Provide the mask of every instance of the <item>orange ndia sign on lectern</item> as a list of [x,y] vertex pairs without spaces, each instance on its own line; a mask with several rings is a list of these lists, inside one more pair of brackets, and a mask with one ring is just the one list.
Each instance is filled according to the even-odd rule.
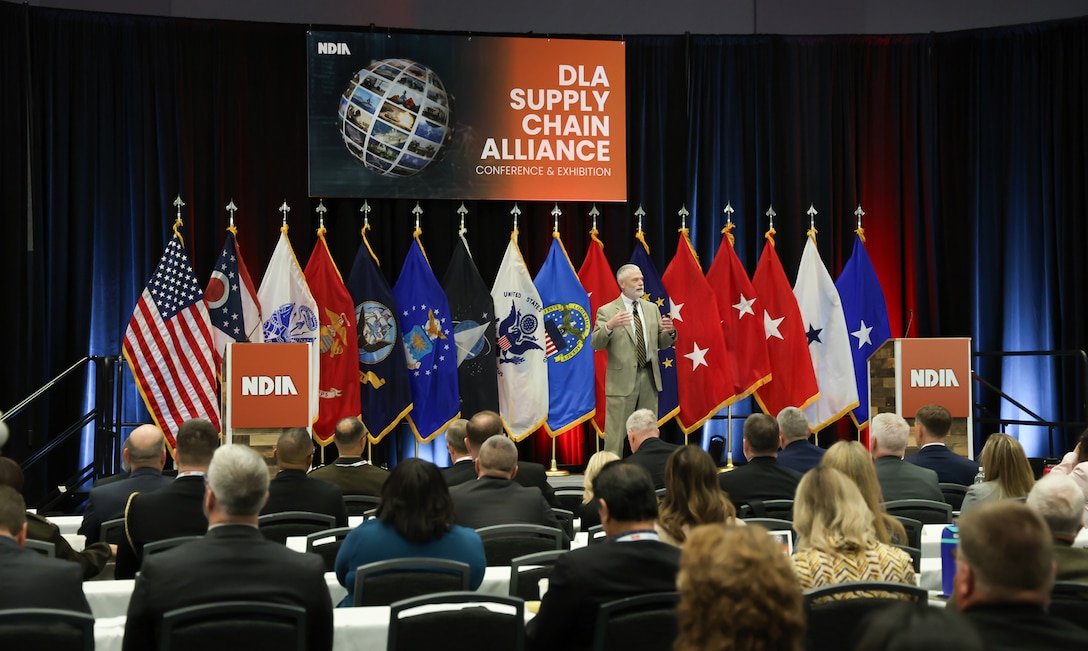
[[295,343],[276,343],[272,344],[237,344],[229,347],[228,371],[230,388],[228,405],[231,427],[240,429],[253,428],[309,427],[309,349],[307,344]]

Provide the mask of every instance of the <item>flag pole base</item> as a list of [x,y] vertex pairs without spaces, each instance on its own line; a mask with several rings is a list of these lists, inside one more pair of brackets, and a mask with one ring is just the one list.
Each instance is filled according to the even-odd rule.
[[556,440],[554,436],[552,439],[552,451],[551,466],[546,472],[546,476],[554,477],[569,476],[571,472],[558,469],[556,455]]

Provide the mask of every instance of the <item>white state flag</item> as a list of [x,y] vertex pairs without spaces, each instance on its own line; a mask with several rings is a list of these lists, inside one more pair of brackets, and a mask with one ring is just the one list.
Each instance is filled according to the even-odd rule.
[[512,439],[521,440],[543,425],[547,419],[549,406],[548,379],[543,321],[543,304],[516,243],[516,232],[511,237],[491,292],[497,320],[497,367],[500,414]]
[[258,293],[263,315],[262,327],[263,341],[267,343],[310,343],[310,361],[311,387],[309,399],[311,424],[316,420],[318,413],[319,348],[318,343],[320,323],[316,304],[288,239],[286,225],[281,228],[281,235],[263,277]]
[[804,411],[814,432],[822,429],[859,405],[859,401],[850,346],[850,338],[839,295],[832,279],[821,259],[813,236],[809,236],[798,270],[794,291],[808,340],[808,345],[821,397]]

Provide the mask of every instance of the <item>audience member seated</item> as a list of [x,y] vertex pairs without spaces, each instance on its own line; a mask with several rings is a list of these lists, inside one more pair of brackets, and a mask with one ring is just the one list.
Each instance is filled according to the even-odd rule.
[[102,522],[122,517],[131,493],[150,493],[170,485],[173,479],[162,474],[167,455],[164,435],[156,425],[145,424],[133,430],[123,444],[122,456],[130,469],[130,476],[125,479],[93,487],[89,494],[83,514],[83,521],[77,533],[84,535],[87,544],[98,542]]
[[[471,457],[475,460],[484,441],[493,436],[506,435],[502,419],[497,412],[484,410],[478,413],[469,420],[466,429],[465,446]],[[519,470],[514,480],[522,486],[535,487],[539,489],[547,502],[554,508],[559,507],[552,488],[548,482],[544,465],[525,461],[519,464]],[[464,466],[464,462],[452,465],[444,476],[448,486],[476,479],[475,467]]]
[[265,460],[249,446],[228,444],[216,450],[207,470],[207,487],[204,503],[209,525],[205,537],[151,556],[144,564],[134,586],[125,624],[123,651],[141,651],[158,648],[161,619],[165,613],[183,607],[225,601],[254,601],[297,606],[306,609],[307,649],[325,651],[332,648],[333,623],[331,602],[324,576],[324,563],[318,555],[298,553],[264,539],[257,527],[258,514],[268,497],[269,478]]
[[443,476],[450,487],[463,482],[476,479],[474,461],[466,446],[468,419],[459,418],[451,422],[447,427],[445,435],[446,442],[451,461],[450,466],[441,470]]
[[878,610],[863,619],[859,627],[858,640],[852,651],[986,651],[981,638],[970,622],[953,608],[941,608],[913,603],[898,603]]
[[803,474],[817,465],[825,454],[825,450],[810,441],[811,429],[804,411],[796,407],[786,407],[780,411],[776,419],[780,430],[780,449],[777,458],[779,464]]
[[78,566],[69,562],[47,557],[23,547],[26,538],[27,522],[25,503],[20,493],[13,488],[5,485],[0,487],[0,587],[0,610],[23,608],[46,608],[75,611],[91,614],[91,610],[84,595],[82,585],[82,572]]
[[717,524],[693,528],[682,553],[677,583],[680,600],[677,610],[678,637],[673,648],[677,651],[702,651],[732,649],[756,651],[795,651],[799,649],[805,626],[801,589],[788,559],[779,546],[762,527],[724,527]]
[[381,488],[388,476],[388,471],[374,465],[362,458],[366,442],[364,424],[356,417],[342,419],[337,423],[334,433],[334,440],[338,453],[336,460],[309,473],[310,477],[331,483],[339,488],[343,495],[352,495],[379,496]]
[[[27,526],[27,539],[53,543],[56,558],[78,564],[81,569],[83,580],[89,579],[99,574],[108,562],[115,554],[115,549],[103,541],[88,545],[80,552],[75,551],[60,532],[59,527],[41,516],[29,512],[25,514]],[[0,486],[10,487],[21,495],[24,485],[24,475],[18,463],[8,457],[0,457]]]
[[478,479],[451,487],[449,492],[454,505],[456,524],[473,529],[502,524],[533,524],[557,528],[561,527],[554,513],[538,489],[522,486],[513,481],[518,471],[518,450],[513,441],[505,437],[491,437],[482,444],[475,465]]
[[675,591],[680,552],[678,548],[659,541],[653,526],[657,513],[657,501],[651,477],[642,466],[626,463],[610,463],[603,466],[593,482],[594,497],[600,502],[600,518],[608,538],[605,542],[576,549],[559,557],[555,564],[547,592],[542,600],[538,615],[526,626],[526,648],[532,651],[553,651],[557,649],[586,649],[592,639],[597,612],[601,604],[621,598],[651,593]]
[[735,525],[741,523],[736,517],[736,509],[721,490],[717,480],[717,467],[711,455],[694,445],[677,446],[670,457],[665,469],[666,494],[658,507],[658,521],[654,524],[661,541],[678,546],[683,546],[691,528],[705,524]]
[[205,476],[213,454],[220,443],[219,433],[214,425],[203,419],[192,419],[182,424],[176,435],[176,456],[179,472],[177,478],[167,487],[149,494],[135,494],[130,497],[125,516],[125,538],[118,547],[115,577],[121,579],[133,578],[141,565],[144,545],[150,542],[183,536],[203,535],[207,531],[208,521],[204,510]]
[[972,485],[968,488],[961,507],[961,514],[981,502],[1003,499],[1020,498],[1026,497],[1034,484],[1034,475],[1022,447],[1016,439],[1006,434],[997,433],[990,436],[984,445],[981,455],[981,466],[984,470],[986,480],[981,483]]
[[[792,559],[803,590],[851,581],[884,581],[915,585],[915,576],[911,558],[906,552],[878,541],[874,525],[874,517],[854,482],[836,469],[820,466],[807,473],[798,486],[794,507],[794,527],[798,534],[797,550]],[[865,592],[839,594],[835,598],[882,596]]]
[[593,494],[592,481],[603,466],[614,461],[620,460],[620,456],[611,451],[601,450],[592,455],[586,465],[583,478],[583,492],[582,505],[579,513],[580,521],[579,531],[586,532],[592,527],[600,525],[599,505]]
[[650,474],[656,490],[665,486],[665,468],[670,456],[679,446],[661,440],[656,413],[648,409],[639,409],[632,413],[626,421],[626,432],[632,454],[626,458],[625,462],[643,466]]
[[885,501],[894,501],[908,499],[921,499],[943,502],[944,498],[939,486],[937,473],[932,470],[908,463],[903,460],[909,437],[909,425],[903,418],[893,413],[879,413],[872,418],[870,426],[871,453],[876,473]]
[[1084,524],[1088,527],[1088,428],[1080,436],[1074,450],[1064,455],[1060,464],[1052,469],[1052,473],[1056,472],[1068,475],[1075,481],[1085,495],[1086,499],[1085,511],[1082,518]]
[[819,466],[833,468],[841,472],[853,481],[858,488],[875,519],[875,531],[877,540],[882,543],[908,545],[907,535],[903,526],[898,520],[885,512],[883,505],[884,500],[871,456],[865,446],[856,441],[839,441],[830,447]]
[[1036,483],[1027,497],[1027,505],[1039,514],[1047,524],[1052,535],[1054,560],[1056,567],[1055,580],[1088,583],[1088,549],[1074,547],[1073,543],[1082,526],[1082,516],[1085,506],[1085,497],[1077,483],[1067,475],[1051,472]]
[[921,407],[916,413],[915,418],[916,440],[921,450],[904,460],[909,463],[936,471],[939,482],[966,485],[972,484],[978,471],[978,463],[954,452],[945,444],[952,424],[952,418],[947,409],[939,405],[932,404]]
[[782,466],[777,461],[779,434],[778,422],[771,416],[758,413],[749,416],[745,421],[743,429],[743,450],[747,463],[732,470],[718,475],[719,484],[736,508],[755,500],[792,499],[802,475],[796,471]]
[[438,468],[429,462],[416,458],[408,458],[401,461],[392,471],[382,490],[381,500],[375,518],[365,521],[345,538],[336,559],[335,570],[339,581],[348,591],[340,606],[352,607],[356,570],[359,566],[385,560],[408,557],[431,557],[463,562],[471,567],[471,589],[477,589],[482,582],[486,566],[483,543],[474,530],[454,524],[454,506],[447,487]]
[[307,472],[312,464],[314,445],[309,431],[304,428],[287,428],[281,434],[274,449],[274,455],[280,470],[269,485],[269,498],[260,515],[285,512],[309,512],[329,515],[336,519],[336,527],[348,526],[347,512],[340,489],[335,484],[308,477]]
[[959,541],[954,588],[955,605],[975,626],[990,651],[1021,651],[1037,649],[1081,649],[1088,645],[1088,631],[1048,614],[1045,610],[1054,580],[1053,547],[1050,533],[1043,519],[1025,504],[1009,500],[1000,500],[981,504],[959,516]]

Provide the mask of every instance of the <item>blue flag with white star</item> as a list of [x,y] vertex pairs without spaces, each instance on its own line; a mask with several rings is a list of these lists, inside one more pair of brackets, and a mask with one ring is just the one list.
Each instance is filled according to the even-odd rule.
[[[630,263],[638,266],[643,274],[645,299],[655,303],[663,317],[668,316],[671,308],[670,298],[666,292],[659,273],[649,257],[648,246],[640,234],[636,236],[640,241],[636,244]],[[662,424],[679,414],[679,407],[675,353],[677,349],[670,347],[659,351],[659,355],[662,389],[658,397],[658,424]]]
[[408,414],[408,421],[414,433],[421,442],[428,442],[444,431],[449,423],[460,416],[456,343],[447,299],[426,258],[417,235],[412,244],[393,290],[398,310],[397,316],[408,369],[414,409]]
[[867,359],[880,346],[891,337],[886,301],[880,283],[864,246],[862,238],[859,234],[855,240],[853,252],[835,284],[840,297],[850,339],[851,349],[860,405],[851,412],[851,416],[859,429],[867,426],[869,419],[869,392],[867,368]]

